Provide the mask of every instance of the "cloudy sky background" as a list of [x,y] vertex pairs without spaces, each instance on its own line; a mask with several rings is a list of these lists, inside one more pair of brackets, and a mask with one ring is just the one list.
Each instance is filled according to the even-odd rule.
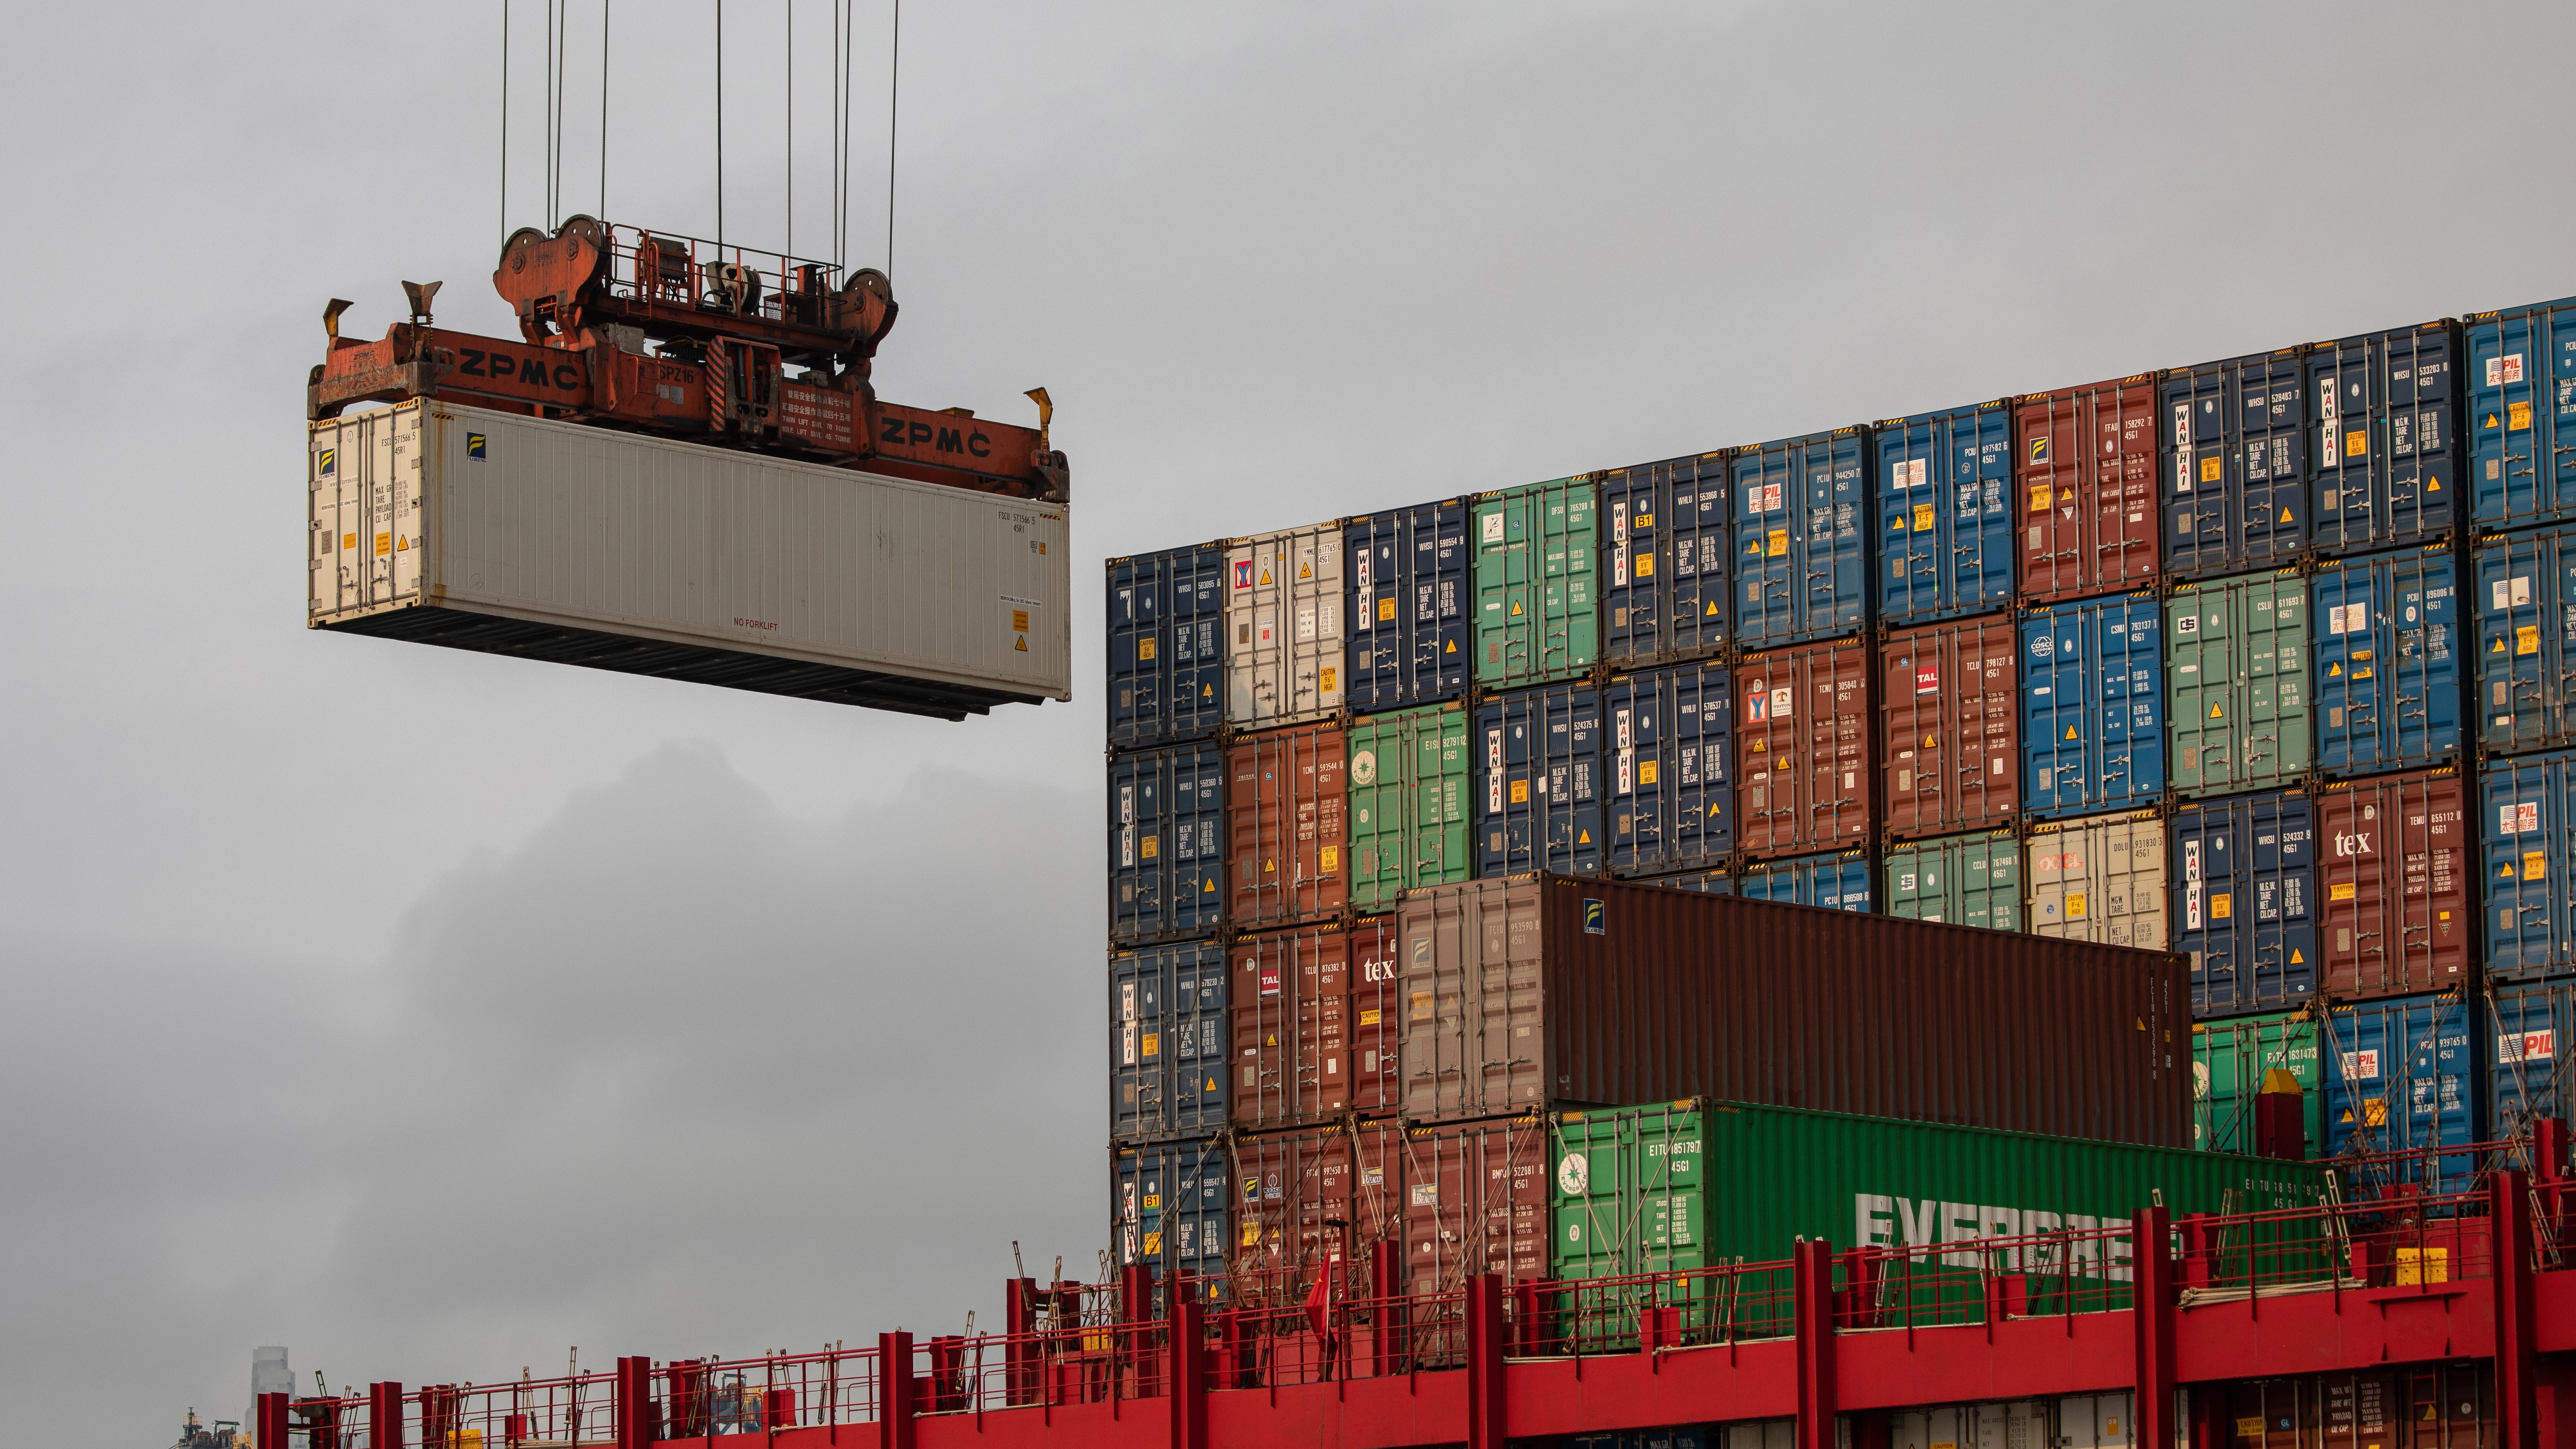
[[[239,1414],[252,1345],[285,1342],[306,1382],[493,1380],[565,1355],[739,1353],[989,1318],[1011,1251],[1087,1269],[1105,1238],[1098,606],[1084,580],[1097,558],[2576,292],[2562,76],[2576,17],[2565,5],[1851,7],[1749,4],[1137,4],[916,0],[905,18],[896,328],[876,373],[886,397],[1019,419],[1043,382],[1075,469],[1077,699],[954,726],[303,631],[300,407],[326,297],[353,297],[358,336],[397,320],[400,278],[445,279],[441,323],[499,333],[499,5],[316,4],[23,7],[12,23],[1,271],[0,679],[0,1399],[28,1443],[166,1444],[183,1409]],[[622,0],[613,33],[607,213],[669,230],[714,231],[711,5]],[[784,0],[727,6],[727,234],[784,243]],[[829,5],[798,4],[797,242],[826,245]],[[852,261],[883,264],[885,4],[862,0]],[[598,206],[598,0],[572,0],[566,209]],[[541,223],[540,3],[519,3],[509,221]]]

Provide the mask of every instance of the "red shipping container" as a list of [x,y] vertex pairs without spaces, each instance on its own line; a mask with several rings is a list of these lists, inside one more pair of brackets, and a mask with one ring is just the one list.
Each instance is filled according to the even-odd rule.
[[1232,879],[1228,894],[1228,923],[1240,929],[1296,923],[1337,915],[1347,904],[1346,838],[1346,742],[1339,726],[1304,726],[1238,737],[1227,753],[1228,779],[1225,802]]
[[1349,1044],[1351,1060],[1348,1099],[1351,1110],[1367,1116],[1400,1111],[1404,1093],[1400,1071],[1401,985],[1395,950],[1394,916],[1361,918],[1350,931]]
[[2475,977],[2471,940],[2473,863],[2467,786],[2452,768],[2445,768],[2325,785],[2316,796],[2323,919],[2319,942],[2322,992],[2339,1001],[2452,990]]
[[1881,645],[1881,771],[1887,837],[1907,840],[2011,826],[2018,816],[2020,771],[2019,625],[2009,614],[1940,622],[1889,634]]
[[1870,700],[1875,667],[1869,646],[1853,638],[1751,655],[1735,668],[1739,852],[1754,858],[1778,858],[1874,844],[1876,784],[1869,746],[1877,726]]
[[2155,375],[2141,374],[2119,380],[2024,396],[2016,403],[2016,497],[2021,530],[2019,589],[2024,600],[2047,601],[2120,591],[2154,580],[2161,566],[2160,517],[2156,499],[2158,442]]
[[1549,1194],[1550,1133],[1545,1118],[1528,1115],[1497,1120],[1411,1127],[1403,1131],[1405,1281],[1408,1293],[1419,1295],[1459,1290],[1469,1276],[1492,1271],[1512,1281],[1546,1277],[1550,1255]]
[[[1390,930],[1383,916],[1347,929],[1337,922],[1240,937],[1228,950],[1233,1074],[1229,1118],[1241,1127],[1262,1129],[1316,1122],[1353,1111],[1382,1110],[1393,1084],[1393,1064],[1380,1062],[1385,1023],[1394,1020]],[[1372,1039],[1365,1061],[1356,1053],[1354,1007],[1366,1005]]]

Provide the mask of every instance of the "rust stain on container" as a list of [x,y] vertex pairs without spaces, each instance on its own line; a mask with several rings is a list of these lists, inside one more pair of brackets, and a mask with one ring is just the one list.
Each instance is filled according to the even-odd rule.
[[1254,928],[1314,920],[1339,913],[1348,903],[1346,740],[1339,726],[1305,726],[1239,737],[1227,751],[1228,920],[1233,926]]
[[2034,602],[2121,590],[2154,579],[2161,564],[2159,516],[2156,500],[2158,443],[2155,376],[2145,375],[2021,397],[2016,404],[2016,514],[2020,528],[2020,596]]
[[1739,772],[1737,846],[1753,858],[1775,858],[1873,844],[1876,782],[1869,744],[1877,725],[1870,700],[1874,667],[1869,646],[1851,638],[1752,655],[1740,663],[1735,671],[1736,745]]
[[2187,965],[2176,955],[1577,877],[1530,875],[1409,891],[1396,916],[1404,1012],[1401,1065],[1405,1114],[1417,1120],[1452,1120],[1693,1096],[2159,1146],[2188,1147],[2192,1133]]
[[1243,1128],[1271,1128],[1323,1121],[1343,1113],[1383,1110],[1394,1079],[1391,1043],[1385,1040],[1392,938],[1389,919],[1379,916],[1347,930],[1336,922],[1239,937],[1228,950],[1232,1052],[1230,1120]]
[[2325,785],[2315,801],[2323,917],[2319,940],[2323,991],[2338,1001],[2453,989],[2472,979],[2470,873],[2473,869],[2466,785],[2452,769],[2443,769]]
[[2008,614],[1942,622],[1889,634],[1881,646],[1881,772],[1887,833],[1891,839],[1906,840],[2008,826],[2018,817],[2020,780],[2018,627]]

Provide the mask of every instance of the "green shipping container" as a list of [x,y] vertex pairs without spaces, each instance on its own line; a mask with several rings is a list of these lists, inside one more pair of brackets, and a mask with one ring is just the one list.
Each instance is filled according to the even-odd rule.
[[[1673,1272],[1727,1263],[1785,1261],[1801,1238],[1854,1246],[1900,1247],[2123,1225],[2135,1210],[2161,1203],[2173,1214],[2265,1211],[2312,1206],[2327,1196],[2328,1173],[2322,1165],[1695,1099],[1681,1102],[1560,1114],[1552,1126],[1550,1272],[1559,1279],[1582,1279]],[[2077,1242],[2066,1266],[2052,1253],[1991,1266],[2026,1275],[2032,1312],[2049,1312],[2070,1272],[2082,1290],[2127,1281],[2125,1237],[2109,1244]],[[1975,1291],[1973,1275],[1951,1273],[1924,1284],[1918,1306],[1939,1307]],[[2317,1239],[2314,1226],[2297,1222],[2266,1230],[2294,1243]],[[1946,1267],[1975,1267],[1980,1253],[1971,1248],[1940,1256]],[[1684,1288],[1673,1288],[1675,1298],[1705,1307]]]
[[2166,605],[2168,744],[2166,759],[2169,787],[2180,795],[2198,797],[2295,782],[2310,770],[2313,752],[2308,679],[2310,640],[2307,581],[2293,569],[2180,585]]
[[1355,718],[1348,730],[1348,817],[1354,865],[1350,888],[1352,903],[1365,909],[1389,903],[1406,888],[1472,879],[1475,859],[1470,836],[1471,772],[1466,713],[1459,703],[1451,703]]
[[1886,914],[2016,932],[2023,928],[2022,846],[2014,832],[2007,830],[1966,834],[1889,847],[1884,861]]
[[2254,1145],[2254,1108],[2266,1071],[2277,1067],[2290,1071],[2304,1091],[2304,1130],[2309,1158],[2321,1156],[2325,1130],[2320,1023],[2296,1013],[2281,1013],[2194,1024],[2193,1036],[2195,1099],[2195,1147],[2229,1154],[2250,1152]]
[[1586,478],[1556,480],[1477,495],[1472,520],[1476,601],[1474,681],[1481,687],[1509,688],[1582,675],[1600,653],[1597,527],[1599,490]]

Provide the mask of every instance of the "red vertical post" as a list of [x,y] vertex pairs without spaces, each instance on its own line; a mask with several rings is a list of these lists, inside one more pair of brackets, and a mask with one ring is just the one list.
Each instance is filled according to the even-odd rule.
[[2171,1449],[2174,1439],[2173,1409],[2176,1384],[2175,1353],[2176,1294],[2169,1213],[2164,1207],[2150,1207],[2133,1214],[2131,1256],[2135,1366],[2134,1442],[2142,1449]]
[[1204,1310],[1185,1279],[1176,1278],[1168,1295],[1167,1372],[1170,1384],[1171,1440],[1172,1449],[1208,1449],[1205,1410],[1207,1387],[1204,1345]]
[[879,1382],[878,1424],[880,1449],[914,1449],[917,1406],[917,1383],[913,1371],[913,1341],[908,1331],[879,1334],[878,1374]]
[[2534,1247],[2528,1180],[2519,1169],[2496,1171],[2491,1180],[2490,1228],[2495,1312],[2496,1402],[2502,1449],[2537,1449],[2537,1418],[2533,1265]]
[[395,1380],[370,1384],[369,1449],[402,1449],[404,1441],[402,1404],[403,1396],[401,1384]]
[[614,1406],[615,1449],[645,1449],[655,1437],[651,1421],[652,1361],[649,1356],[622,1356],[616,1359]]
[[1034,1278],[1022,1277],[1006,1280],[1005,1309],[1005,1404],[1018,1407],[1038,1402],[1041,1356],[1035,1339],[1038,1292]]
[[1821,1239],[1797,1244],[1793,1261],[1793,1318],[1797,1358],[1797,1415],[1795,1429],[1796,1449],[1837,1449],[1837,1348],[1834,1331],[1833,1290],[1834,1257],[1829,1242]]
[[1370,1244],[1370,1295],[1375,1301],[1370,1373],[1382,1377],[1398,1372],[1406,1350],[1406,1306],[1402,1304],[1401,1243],[1383,1238]]
[[254,1449],[288,1449],[288,1407],[290,1395],[283,1393],[264,1393],[256,1396],[253,1423]]
[[1466,1449],[1506,1449],[1505,1339],[1502,1280],[1498,1274],[1486,1273],[1469,1276],[1465,1284],[1469,1398]]

